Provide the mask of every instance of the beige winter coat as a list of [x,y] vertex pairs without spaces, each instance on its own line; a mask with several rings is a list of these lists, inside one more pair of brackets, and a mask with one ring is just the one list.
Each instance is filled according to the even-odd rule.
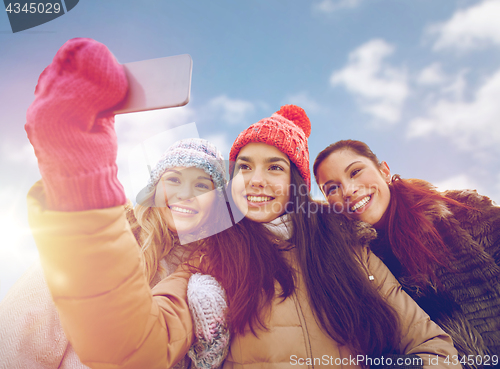
[[[43,187],[38,183],[30,192],[28,199],[30,223],[40,254],[46,280],[57,307],[64,330],[83,363],[93,368],[168,368],[183,357],[193,342],[193,327],[186,299],[186,291],[190,273],[180,267],[175,273],[157,284],[152,293],[142,272],[136,241],[130,230],[122,207],[71,213],[48,211],[43,207]],[[302,279],[299,278],[295,293],[283,302],[276,298],[267,319],[269,331],[258,331],[258,338],[250,333],[233,337],[229,354],[223,368],[276,368],[351,367],[350,352],[322,332],[313,316]],[[404,293],[392,275],[378,258],[365,250],[363,258],[366,264],[367,278],[373,277],[373,283],[381,286],[380,291],[401,316],[402,338],[400,348],[404,354],[416,353],[423,357],[425,367],[432,368],[449,367],[443,363],[444,358],[457,354],[450,338]],[[288,259],[293,262],[293,250]]]

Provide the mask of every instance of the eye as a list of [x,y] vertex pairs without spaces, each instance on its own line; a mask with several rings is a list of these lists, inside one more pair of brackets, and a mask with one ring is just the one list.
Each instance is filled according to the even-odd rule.
[[358,174],[361,170],[362,169],[353,169],[355,170],[351,171],[350,176],[350,178],[352,178]]
[[242,163],[237,163],[236,166],[236,171],[243,170],[248,170],[250,169],[249,165]]
[[325,191],[326,196],[330,196],[336,194],[338,191],[339,186],[337,185],[330,185]]
[[181,182],[179,178],[174,176],[170,177],[168,177],[163,180],[166,182],[171,182],[169,183],[179,184]]
[[279,165],[275,164],[273,166],[272,164],[269,168],[269,170],[271,170],[276,171],[274,170],[284,171],[284,168]]
[[208,184],[202,183],[200,182],[196,184],[195,187],[200,188],[198,189],[210,190],[211,188]]

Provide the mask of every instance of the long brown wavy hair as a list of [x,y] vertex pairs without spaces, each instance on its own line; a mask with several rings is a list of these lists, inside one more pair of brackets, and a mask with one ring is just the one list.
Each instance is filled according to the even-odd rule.
[[[374,356],[392,352],[399,341],[397,315],[373,287],[360,267],[354,251],[358,245],[352,224],[342,215],[333,214],[325,204],[314,202],[308,193],[294,192],[288,206],[294,232],[288,243],[280,241],[263,225],[245,218],[223,231],[191,245],[192,254],[201,252],[204,256],[198,271],[214,276],[225,289],[228,301],[227,318],[231,332],[243,334],[249,327],[255,335],[258,329],[266,329],[265,318],[276,295],[283,300],[294,292],[296,283],[294,270],[285,259],[283,251],[296,246],[298,260],[308,292],[311,306],[320,325],[330,337],[342,344],[348,345],[356,353]],[[138,206],[134,209],[140,222],[133,222],[132,229],[142,246],[146,273],[150,279],[158,272],[159,262],[166,254],[175,240],[162,220],[158,209]],[[291,163],[291,183],[294,188],[307,188],[297,168]],[[235,209],[234,203],[230,206],[224,202],[223,207]],[[232,201],[229,190],[228,202]]]
[[[359,244],[352,224],[342,215],[334,214],[326,204],[313,201],[307,191],[293,191],[287,209],[292,222],[293,234],[287,246],[296,247],[299,265],[308,291],[309,302],[320,325],[331,338],[340,343],[349,346],[355,353],[377,356],[394,351],[399,341],[399,322],[395,312],[372,286],[361,268],[354,250]],[[250,317],[261,326],[264,326],[262,313],[266,311],[275,296],[275,280],[279,283],[282,291],[280,295],[283,299],[291,295],[295,288],[294,272],[282,255],[283,246],[272,242],[276,237],[271,234],[264,225],[245,218],[232,229],[247,238],[248,242],[243,242],[243,248],[233,249],[215,255],[224,271],[221,279],[228,283],[227,277],[235,274],[242,284],[233,284],[233,293],[227,293],[233,306],[229,305],[231,315],[235,313],[231,308],[237,306],[236,312],[243,312],[240,317]],[[299,189],[308,188],[295,165],[291,162],[291,188]],[[251,324],[252,319],[236,322],[242,333],[247,322]]]
[[[275,294],[275,280],[280,284],[282,291],[281,295],[284,299],[293,292],[293,272],[281,255],[281,248],[272,242],[273,236],[268,230],[256,223],[244,219],[225,230],[187,245],[182,245],[186,250],[180,261],[186,261],[203,254],[202,263],[199,267],[191,267],[192,271],[211,275],[217,279],[225,289],[228,300],[227,320],[231,331],[241,333],[249,326],[254,333],[257,328],[265,328],[262,311],[269,306]],[[127,217],[133,233],[141,249],[144,272],[150,283],[157,278],[166,276],[159,262],[175,247],[179,247],[179,240],[175,233],[169,230],[160,210],[156,207],[137,204],[134,209],[128,208]],[[217,195],[211,214],[211,227],[217,220],[217,215],[230,210],[222,193]],[[145,198],[143,202],[149,204],[155,202]],[[154,191],[147,196],[154,197]]]
[[[137,204],[133,210],[129,207],[127,217],[133,233],[140,246],[142,255],[144,272],[150,283],[156,278],[162,278],[167,276],[161,265],[160,261],[167,256],[174,247],[182,246],[175,232],[170,231],[162,214],[158,207],[153,206],[154,202],[155,190],[143,197],[142,202]],[[197,231],[191,236],[199,241],[182,245],[184,252],[178,255],[177,263],[183,262],[190,259],[194,253],[199,252],[203,249],[208,241],[203,234],[206,233],[205,227],[211,227],[217,229],[222,229],[220,224],[223,218],[216,215],[226,210],[225,198],[220,190],[216,190],[216,195],[214,203],[211,210],[210,222]]]
[[[439,281],[436,277],[435,270],[437,266],[444,266],[448,268],[452,268],[453,255],[443,240],[431,219],[426,215],[426,211],[435,208],[436,204],[464,206],[463,204],[444,196],[426,181],[415,179],[405,180],[398,175],[394,175],[389,186],[391,197],[386,213],[385,228],[381,231],[387,239],[393,253],[406,271],[408,275],[406,280],[421,288],[427,288],[431,285],[439,285]],[[381,165],[377,157],[364,142],[353,140],[342,140],[330,145],[318,154],[313,167],[314,174],[317,182],[317,172],[321,163],[333,153],[342,150],[350,150],[372,161],[377,168]]]

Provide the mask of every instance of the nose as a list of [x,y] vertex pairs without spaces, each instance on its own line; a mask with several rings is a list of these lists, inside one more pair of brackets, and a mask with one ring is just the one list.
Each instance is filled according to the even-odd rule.
[[175,196],[179,201],[192,201],[192,200],[194,196],[193,189],[192,187],[188,185],[183,185],[185,186],[181,186],[176,193]]
[[263,187],[265,186],[267,182],[262,172],[257,170],[252,173],[249,181],[249,185],[252,187]]
[[352,196],[358,191],[358,187],[355,183],[351,181],[347,181],[347,182],[341,184],[341,188],[343,197],[344,199],[348,199]]

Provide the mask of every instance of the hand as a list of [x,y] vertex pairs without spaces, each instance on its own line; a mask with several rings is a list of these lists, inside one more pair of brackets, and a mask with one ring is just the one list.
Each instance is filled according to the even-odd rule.
[[114,116],[102,113],[119,103],[127,95],[128,83],[124,69],[104,45],[91,39],[78,38],[67,41],[57,52],[52,62],[41,74],[35,92],[35,99],[28,110],[25,128],[29,139],[35,150],[46,193],[47,209],[63,211],[79,211],[100,208],[105,208],[124,204],[126,200],[123,188],[117,178],[117,142],[114,126]]
[[209,275],[203,275],[198,273],[191,276],[189,280],[187,294],[190,311],[194,322],[196,338],[197,340],[189,350],[187,355],[191,358],[194,368],[208,368],[212,369],[219,368],[229,352],[230,334],[225,314],[227,309],[226,296],[224,290],[217,280]]

